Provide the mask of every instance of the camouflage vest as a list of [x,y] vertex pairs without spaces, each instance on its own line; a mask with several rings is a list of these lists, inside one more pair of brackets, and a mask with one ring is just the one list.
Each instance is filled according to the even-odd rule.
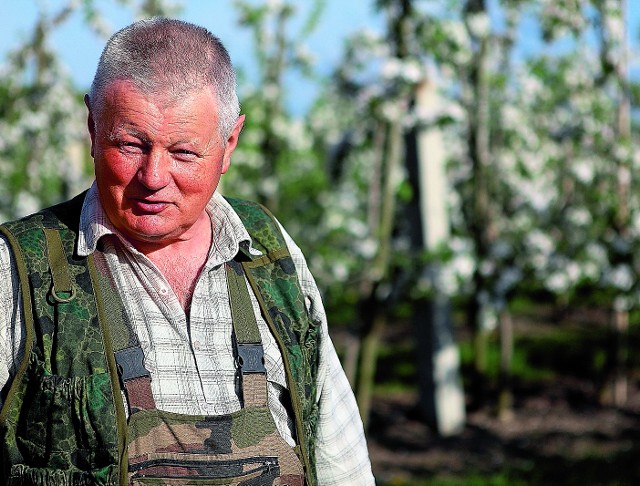
[[[95,263],[93,256],[80,257],[75,253],[79,216],[85,195],[80,195],[72,200],[23,219],[0,226],[0,230],[8,238],[15,255],[20,278],[25,318],[25,355],[11,384],[0,414],[2,476],[11,484],[58,485],[127,484],[130,478],[131,430],[124,410],[111,330],[114,321],[124,318],[123,303]],[[318,364],[318,329],[308,316],[292,260],[282,236],[271,216],[255,203],[229,199],[231,205],[241,218],[261,256],[255,257],[242,250],[237,259],[260,303],[263,315],[280,346],[286,371],[301,459],[307,484],[316,484],[314,447],[317,419],[315,378]],[[247,430],[257,430],[262,412],[243,413],[240,419],[225,424],[215,417],[187,417],[192,425],[209,427],[212,441],[216,431],[243,423]],[[253,447],[252,434],[235,433],[234,447]],[[153,411],[141,423],[148,428],[153,421]],[[139,484],[159,484],[150,479]],[[175,416],[178,423],[187,416]],[[262,436],[273,430],[262,430]],[[194,484],[203,484],[193,477]]]

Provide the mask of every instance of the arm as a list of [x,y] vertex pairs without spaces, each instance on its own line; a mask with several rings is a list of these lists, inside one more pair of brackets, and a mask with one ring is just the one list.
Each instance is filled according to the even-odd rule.
[[297,270],[302,289],[305,295],[307,308],[312,319],[320,325],[322,335],[318,381],[319,416],[316,449],[317,475],[320,485],[343,485],[348,484],[369,485],[374,483],[363,427],[353,392],[343,370],[332,342],[329,336],[326,316],[319,291],[309,270],[302,252],[283,228],[283,233]]
[[6,385],[14,374],[24,352],[23,313],[18,276],[15,261],[12,253],[4,236],[0,235],[0,391],[0,407],[7,389]]

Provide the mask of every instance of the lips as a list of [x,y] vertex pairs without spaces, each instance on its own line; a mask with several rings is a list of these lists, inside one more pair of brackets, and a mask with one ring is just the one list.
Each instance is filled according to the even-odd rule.
[[162,212],[170,203],[162,201],[135,200],[134,200],[133,203],[133,207],[139,211],[152,214],[156,214]]

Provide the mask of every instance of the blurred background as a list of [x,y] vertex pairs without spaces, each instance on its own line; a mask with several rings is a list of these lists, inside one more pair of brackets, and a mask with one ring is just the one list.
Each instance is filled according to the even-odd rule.
[[380,485],[483,484],[638,484],[640,480],[640,355],[640,220],[640,0],[328,0],[251,0],[181,1],[157,0],[3,0],[0,6],[4,26],[0,32],[0,221],[16,218],[74,195],[90,186],[92,175],[83,96],[89,87],[101,49],[110,34],[138,18],[164,14],[200,24],[219,36],[228,48],[239,75],[239,95],[248,121],[221,189],[225,194],[259,200],[273,211],[302,248],[323,293],[333,339],[353,387],[368,434],[374,471]]

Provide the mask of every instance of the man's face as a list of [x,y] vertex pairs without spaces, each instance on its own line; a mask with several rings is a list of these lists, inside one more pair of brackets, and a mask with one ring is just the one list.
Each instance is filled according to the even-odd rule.
[[106,88],[104,102],[99,113],[89,112],[89,124],[97,185],[101,202],[111,222],[139,249],[152,244],[164,245],[193,235],[209,223],[205,207],[219,183],[220,176],[226,172],[245,117],[240,117],[228,139],[223,141],[218,131],[218,111],[216,96],[210,88],[188,92],[179,98],[144,94],[127,81],[115,81]]

